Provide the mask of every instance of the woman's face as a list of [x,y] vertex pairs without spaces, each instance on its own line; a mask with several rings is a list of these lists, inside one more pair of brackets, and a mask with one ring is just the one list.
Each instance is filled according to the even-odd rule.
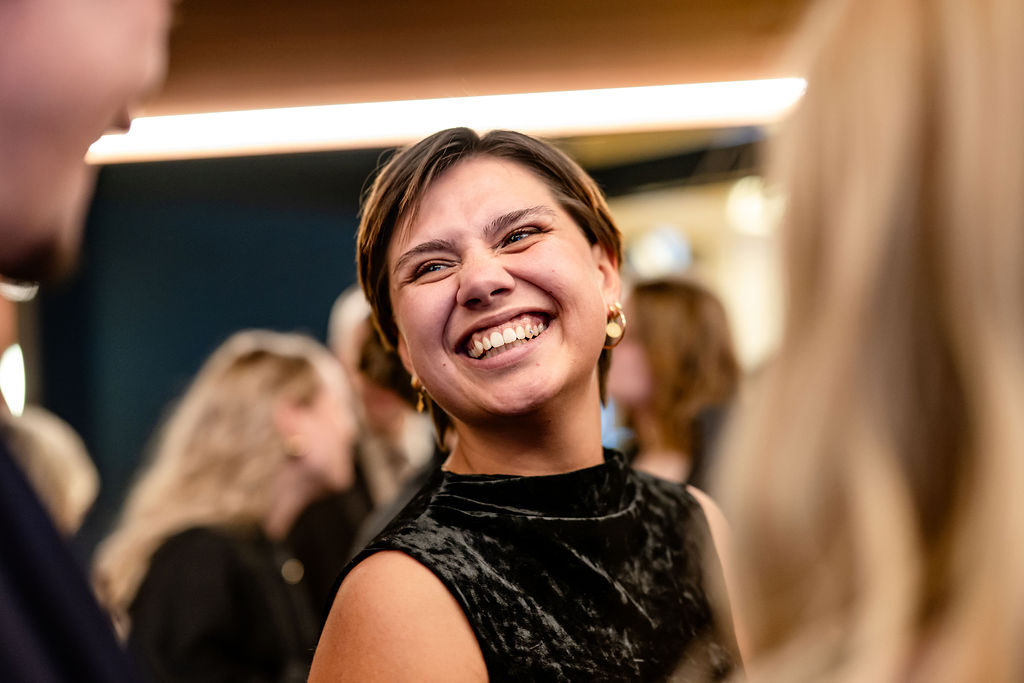
[[604,342],[607,305],[619,296],[619,279],[616,265],[603,248],[589,244],[581,229],[559,205],[546,185],[522,165],[489,157],[464,160],[441,175],[426,192],[414,222],[397,230],[388,251],[391,299],[399,332],[398,350],[408,370],[418,376],[434,400],[457,420],[468,423],[501,415],[525,415],[555,401],[597,395],[596,365]]
[[356,434],[356,427],[349,392],[340,379],[332,376],[330,381],[325,380],[312,403],[296,409],[292,431],[299,438],[303,451],[302,463],[309,479],[326,490],[343,490],[352,484],[354,477],[354,464],[352,450]]

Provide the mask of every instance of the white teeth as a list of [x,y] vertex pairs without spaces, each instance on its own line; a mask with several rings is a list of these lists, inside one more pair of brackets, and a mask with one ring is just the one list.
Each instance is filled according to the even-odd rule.
[[543,321],[532,324],[518,324],[493,331],[489,334],[472,339],[467,343],[465,353],[475,359],[487,356],[489,351],[496,350],[493,354],[505,350],[503,347],[519,346],[518,342],[535,338],[547,328]]

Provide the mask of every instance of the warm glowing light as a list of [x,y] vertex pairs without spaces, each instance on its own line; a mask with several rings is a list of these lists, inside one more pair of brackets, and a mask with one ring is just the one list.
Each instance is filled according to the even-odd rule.
[[0,391],[11,413],[16,416],[20,416],[24,409],[26,393],[26,381],[23,355],[20,345],[14,344],[6,349],[0,357]]
[[736,181],[728,194],[726,209],[728,220],[737,233],[759,237],[771,237],[782,214],[784,202],[782,197],[767,190],[762,179],[757,176],[747,176]]
[[104,136],[91,147],[86,159],[93,164],[387,146],[409,143],[444,128],[463,125],[481,131],[504,128],[553,137],[588,134],[765,124],[779,119],[801,97],[807,83],[799,78],[761,80],[419,100],[332,105],[138,118],[126,134]]
[[670,276],[675,273],[681,273],[691,266],[693,260],[691,246],[682,229],[674,225],[665,224],[656,226],[632,242],[628,250],[627,259],[638,279],[651,279]]

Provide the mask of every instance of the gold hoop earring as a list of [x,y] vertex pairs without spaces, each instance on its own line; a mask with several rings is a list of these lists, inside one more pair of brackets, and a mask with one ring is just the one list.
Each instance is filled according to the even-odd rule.
[[416,375],[411,376],[410,385],[417,393],[417,398],[416,409],[418,413],[423,413],[425,409],[425,405],[426,391]]
[[627,321],[622,306],[619,302],[614,302],[608,306],[608,310],[606,326],[606,337],[603,349],[610,349],[616,346],[623,338],[626,328]]

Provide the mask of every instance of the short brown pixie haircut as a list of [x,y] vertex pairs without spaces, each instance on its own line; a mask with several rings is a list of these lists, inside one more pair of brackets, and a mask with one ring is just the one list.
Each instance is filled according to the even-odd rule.
[[561,208],[573,218],[591,244],[599,244],[621,264],[622,258],[621,235],[612,218],[602,192],[592,178],[574,161],[551,144],[517,132],[496,129],[481,137],[470,128],[460,127],[441,131],[397,152],[380,170],[364,198],[361,210],[357,242],[357,261],[360,282],[371,308],[373,323],[390,349],[397,348],[398,331],[391,304],[387,252],[398,226],[412,221],[423,197],[434,180],[462,160],[484,156],[517,162],[548,186]]

